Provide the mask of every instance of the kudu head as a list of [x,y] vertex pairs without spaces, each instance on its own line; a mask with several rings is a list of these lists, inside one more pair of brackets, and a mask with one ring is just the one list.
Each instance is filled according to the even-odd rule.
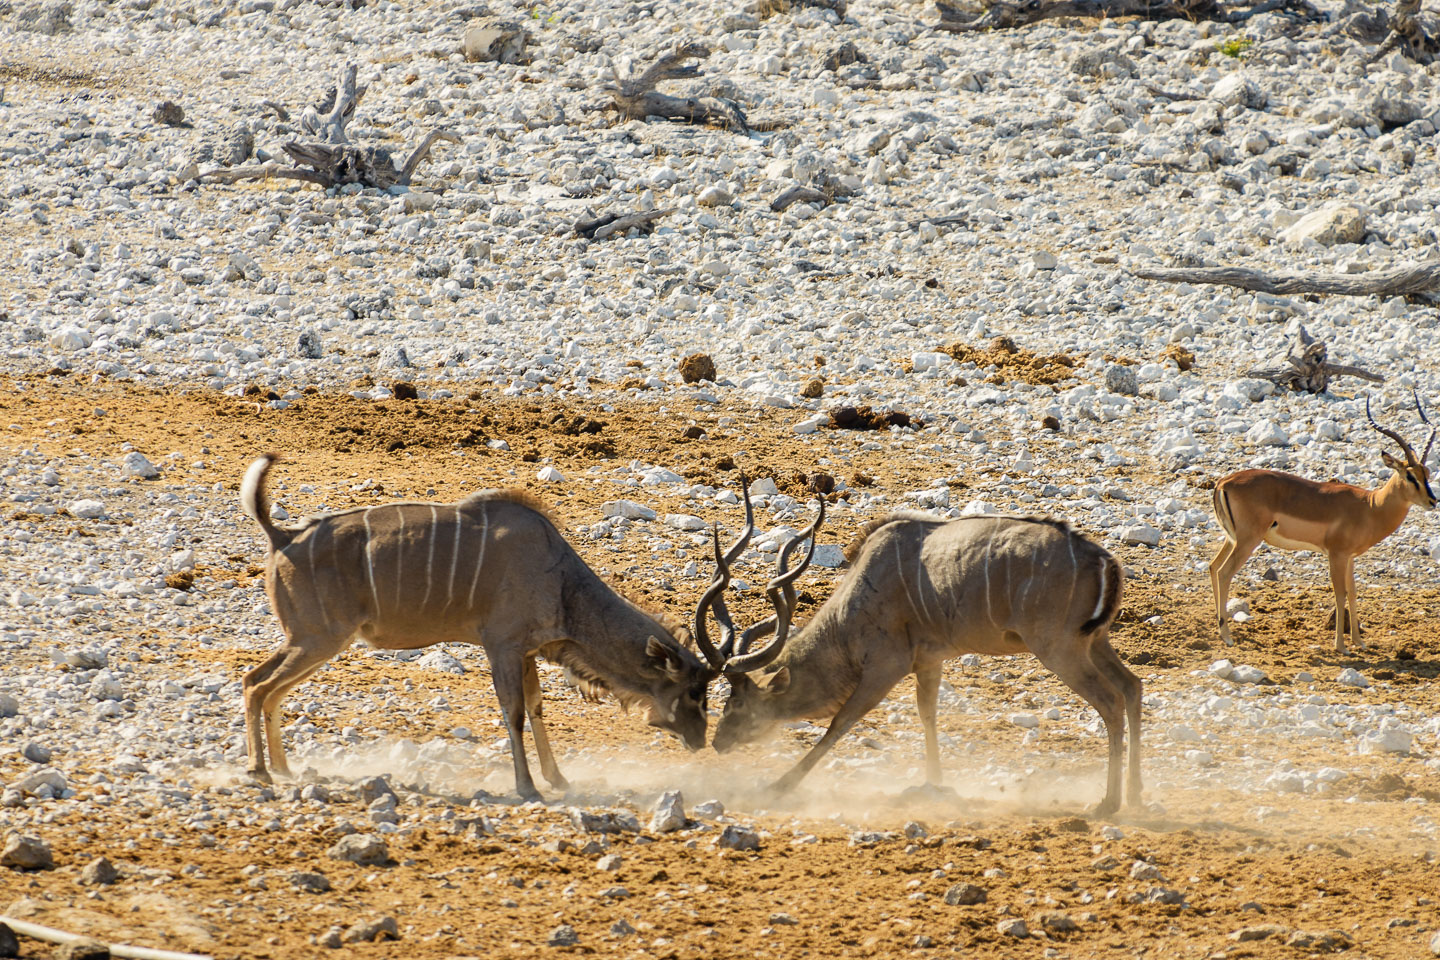
[[647,640],[643,681],[650,693],[650,705],[647,717],[648,725],[676,734],[690,751],[701,750],[706,744],[706,694],[708,686],[716,673],[671,637],[667,640],[653,635]]
[[[774,699],[788,689],[790,678],[788,669],[783,667],[766,678],[755,675],[779,657],[789,636],[796,600],[794,582],[808,567],[814,555],[817,531],[825,517],[825,502],[822,497],[818,516],[810,526],[785,542],[779,551],[775,576],[767,583],[766,592],[776,613],[738,634],[722,596],[730,581],[730,566],[745,549],[754,530],[753,511],[744,477],[746,526],[729,550],[721,550],[718,529],[712,533],[718,572],[696,609],[695,638],[700,650],[715,671],[724,673],[731,688],[712,743],[719,753],[757,739],[782,718],[774,708]],[[722,641],[718,650],[708,637],[707,618],[712,611],[721,628]],[[788,567],[793,551],[808,539],[810,545],[801,563],[793,570]],[[755,640],[774,633],[773,641],[755,652],[750,649]]]
[[[1401,460],[1383,451],[1382,458],[1385,465],[1401,475],[1401,490],[1405,500],[1427,511],[1436,509],[1437,499],[1429,484],[1430,477],[1426,462],[1440,427],[1432,427],[1424,452],[1417,457],[1412,447],[1395,431],[1380,426],[1371,415],[1370,400],[1367,395],[1366,412],[1371,426],[1380,433],[1394,440],[1400,447],[1405,459]],[[1412,390],[1417,410],[1423,423],[1431,426],[1418,397],[1418,393]]]

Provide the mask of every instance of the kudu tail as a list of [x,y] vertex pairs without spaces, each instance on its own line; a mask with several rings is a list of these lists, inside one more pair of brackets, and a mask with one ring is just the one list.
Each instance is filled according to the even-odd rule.
[[267,453],[252,463],[241,482],[240,498],[243,511],[260,525],[268,540],[272,552],[288,545],[292,539],[292,534],[275,526],[270,517],[270,507],[265,490],[266,479],[273,464],[279,459],[277,455]]
[[1108,627],[1118,613],[1123,591],[1123,568],[1113,555],[1105,551],[1099,558],[1099,598],[1095,609],[1090,619],[1080,626],[1082,635],[1087,635],[1103,628]]

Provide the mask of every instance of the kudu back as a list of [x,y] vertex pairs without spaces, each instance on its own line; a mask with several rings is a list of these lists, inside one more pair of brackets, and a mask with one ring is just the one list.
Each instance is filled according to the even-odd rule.
[[287,640],[271,657],[245,675],[243,685],[250,774],[268,780],[265,747],[275,772],[289,776],[280,734],[280,704],[289,692],[358,637],[380,649],[415,649],[446,641],[479,644],[485,651],[510,739],[517,791],[525,798],[538,798],[526,761],[522,736],[527,713],[543,774],[555,788],[568,786],[556,767],[543,725],[536,655],[564,664],[590,695],[608,691],[624,704],[649,707],[649,723],[678,735],[692,751],[705,745],[705,687],[714,675],[653,616],[616,593],[578,556],[538,505],[516,491],[483,491],[455,503],[394,503],[313,516],[282,528],[270,520],[264,480],[276,458],[266,454],[249,467],[240,490],[243,510],[260,525],[269,542],[265,579],[267,594]]
[[[721,667],[733,687],[713,739],[718,751],[759,738],[781,721],[834,717],[825,734],[806,756],[770,789],[778,793],[792,788],[860,718],[870,711],[909,673],[917,676],[917,707],[925,729],[927,782],[940,780],[936,709],[943,662],[966,653],[1001,655],[1030,653],[1098,711],[1107,729],[1109,746],[1108,786],[1098,812],[1111,813],[1120,805],[1126,717],[1130,726],[1128,793],[1132,805],[1140,801],[1141,681],[1129,671],[1107,641],[1122,595],[1122,568],[1113,556],[1060,521],[1032,517],[978,516],[945,521],[925,514],[898,514],[871,525],[848,552],[854,566],[808,624],[793,635],[781,628],[769,648],[741,656],[727,655]],[[786,628],[794,607],[781,593],[775,618]],[[730,640],[734,628],[719,608],[715,611]]]

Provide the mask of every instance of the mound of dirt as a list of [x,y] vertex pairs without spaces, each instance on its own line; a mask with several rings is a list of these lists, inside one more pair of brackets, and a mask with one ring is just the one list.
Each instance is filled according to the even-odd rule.
[[678,368],[683,381],[687,383],[694,383],[702,381],[715,381],[717,374],[716,368],[712,358],[708,354],[696,353],[685,357],[681,361]]
[[877,411],[866,405],[861,407],[843,406],[834,408],[829,411],[830,421],[829,426],[833,429],[866,430],[883,430],[893,426],[903,427],[921,425],[920,421],[912,419],[909,414],[902,411]]
[[995,337],[986,347],[977,347],[957,342],[937,349],[959,362],[970,362],[983,369],[992,365],[998,369],[986,382],[1003,383],[1009,380],[1019,380],[1032,385],[1049,385],[1073,378],[1078,359],[1065,354],[1040,355],[1018,347],[1009,337]]

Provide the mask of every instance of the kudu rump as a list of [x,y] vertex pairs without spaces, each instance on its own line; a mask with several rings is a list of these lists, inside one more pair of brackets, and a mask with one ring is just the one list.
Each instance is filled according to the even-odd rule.
[[266,780],[265,747],[275,772],[289,776],[281,739],[279,706],[289,692],[358,636],[378,649],[415,649],[446,641],[479,644],[485,650],[509,736],[518,794],[537,799],[522,741],[524,718],[528,714],[542,773],[556,789],[567,786],[554,761],[542,721],[541,692],[534,659],[538,655],[566,666],[590,694],[608,691],[625,703],[649,707],[649,723],[678,735],[691,750],[705,746],[705,688],[714,675],[655,618],[613,591],[575,552],[541,510],[517,492],[483,491],[453,504],[395,503],[314,516],[282,528],[270,520],[264,481],[276,457],[267,454],[249,467],[241,487],[242,508],[263,530],[271,546],[266,564],[266,590],[287,641],[243,679],[249,771]]
[[[776,615],[746,630],[738,639],[722,597],[733,564],[754,530],[749,521],[736,544],[723,554],[716,536],[717,575],[696,611],[696,642],[713,667],[724,672],[732,688],[713,740],[718,752],[756,740],[780,722],[793,719],[834,717],[823,737],[771,790],[777,794],[792,789],[844,734],[910,672],[917,676],[917,707],[924,726],[927,782],[941,779],[935,711],[943,661],[965,653],[1005,655],[1029,652],[1098,711],[1107,729],[1109,748],[1107,791],[1097,811],[1105,815],[1119,808],[1126,717],[1130,724],[1128,795],[1131,805],[1140,803],[1141,682],[1122,662],[1108,642],[1109,628],[1119,609],[1123,571],[1114,556],[1060,522],[1041,518],[978,516],[945,521],[926,514],[898,514],[871,525],[847,553],[854,566],[803,630],[789,635],[795,603],[794,581],[810,560],[788,571],[789,556],[799,541],[812,536],[821,519],[784,546],[768,591]],[[722,644],[717,650],[706,633],[707,607],[722,626]],[[766,647],[750,653],[749,644],[773,630],[776,638]]]

